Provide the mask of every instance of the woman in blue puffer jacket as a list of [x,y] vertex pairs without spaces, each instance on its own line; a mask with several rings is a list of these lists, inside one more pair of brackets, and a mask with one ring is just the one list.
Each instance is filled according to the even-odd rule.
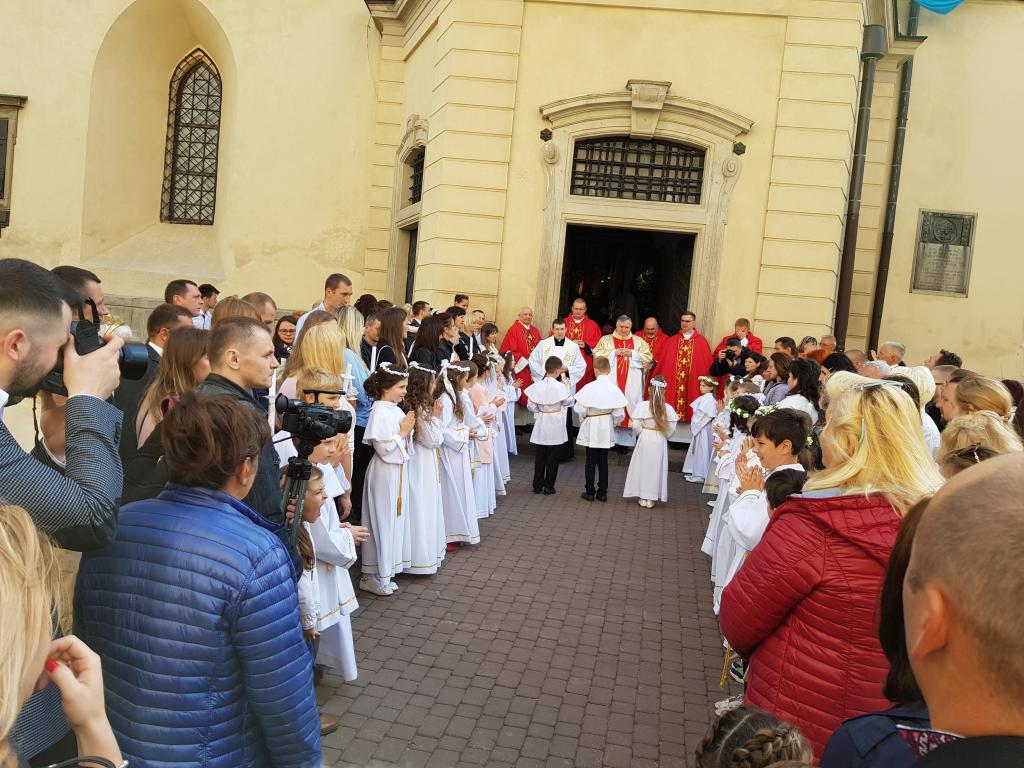
[[312,658],[300,630],[296,587],[290,559],[272,524],[242,503],[256,475],[260,451],[270,434],[266,420],[230,397],[188,394],[167,414],[161,430],[170,485],[157,498],[130,504],[121,509],[116,537],[109,546],[82,558],[75,596],[76,630],[102,658],[108,715],[123,752],[133,767],[192,766],[207,768],[317,768],[321,765],[320,726],[313,688]]

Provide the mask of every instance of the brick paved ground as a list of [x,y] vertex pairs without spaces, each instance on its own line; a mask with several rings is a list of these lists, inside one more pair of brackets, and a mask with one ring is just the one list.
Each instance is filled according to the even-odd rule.
[[672,472],[669,506],[648,510],[614,496],[624,486],[625,466],[611,466],[612,498],[606,505],[581,501],[583,458],[561,468],[557,496],[536,496],[529,491],[532,456],[514,459],[513,481],[495,516],[481,523],[482,545],[450,555],[440,573],[432,577],[400,577],[398,595],[376,599],[360,591],[361,613],[353,621],[361,677],[350,685],[329,674],[318,690],[323,709],[340,717],[341,727],[325,739],[324,764],[347,766],[611,766],[615,767],[686,766],[709,721],[711,704],[727,695],[718,689],[722,658],[720,638],[711,608],[707,559],[698,552],[708,509],[696,488]]

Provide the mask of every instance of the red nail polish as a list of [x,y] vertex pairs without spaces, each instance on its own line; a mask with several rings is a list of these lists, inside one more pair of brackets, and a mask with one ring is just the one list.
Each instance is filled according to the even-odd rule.
[[58,664],[55,660],[48,659],[45,664],[46,669],[50,672],[56,671]]

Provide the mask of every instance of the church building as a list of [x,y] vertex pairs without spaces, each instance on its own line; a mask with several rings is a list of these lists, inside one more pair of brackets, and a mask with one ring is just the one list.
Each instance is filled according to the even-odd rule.
[[1002,129],[1023,125],[1024,4],[1016,0],[967,0],[945,16],[904,0],[288,0],[89,0],[12,0],[0,16],[0,257],[26,257],[47,266],[76,263],[99,274],[116,310],[132,318],[157,302],[167,281],[181,277],[215,284],[225,294],[269,291],[283,308],[306,309],[320,298],[327,273],[346,272],[356,288],[399,303],[421,298],[444,308],[458,291],[505,327],[523,304],[533,306],[542,329],[582,294],[595,318],[656,316],[671,333],[684,309],[694,310],[705,335],[718,339],[743,315],[761,338],[829,334],[841,313],[849,320],[846,347],[864,349],[891,338],[903,341],[913,363],[945,347],[961,353],[967,366],[997,376],[1024,377],[1024,306],[1011,287],[1024,283],[1024,261],[1016,256],[1016,184],[1024,175],[1024,155],[1003,151]]

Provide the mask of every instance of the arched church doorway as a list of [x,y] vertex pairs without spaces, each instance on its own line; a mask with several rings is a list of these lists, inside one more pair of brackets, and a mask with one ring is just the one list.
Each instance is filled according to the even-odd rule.
[[695,239],[695,234],[637,229],[575,225],[567,226],[559,304],[560,317],[568,314],[572,301],[580,295],[588,302],[588,315],[600,325],[613,325],[617,316],[627,314],[634,319],[634,330],[639,330],[646,317],[655,316],[663,329],[676,328],[680,314],[688,308]]

